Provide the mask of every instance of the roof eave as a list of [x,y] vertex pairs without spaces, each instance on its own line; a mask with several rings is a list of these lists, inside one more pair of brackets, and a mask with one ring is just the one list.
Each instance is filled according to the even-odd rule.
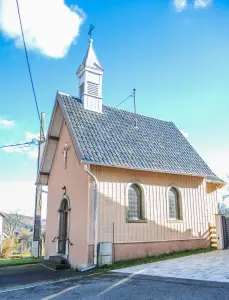
[[78,145],[78,144],[73,128],[72,128],[70,119],[69,119],[65,108],[62,100],[59,94],[57,99],[60,106],[61,110],[63,114],[64,122],[65,120],[69,133],[69,134],[71,137],[76,154],[79,161],[79,163],[82,159],[82,154]]
[[[48,179],[50,171],[52,167],[53,160],[60,133],[63,120],[64,120],[67,126],[70,135],[72,139],[73,145],[79,161],[80,162],[82,157],[74,132],[72,128],[71,123],[66,113],[64,105],[60,96],[61,93],[57,92],[55,102],[51,119],[49,125],[48,133],[46,142],[45,143],[44,149],[40,165],[38,177],[36,181],[36,184],[48,184]],[[48,167],[45,163],[45,159],[49,148],[50,148],[50,158],[48,161]],[[54,136],[52,135],[53,125],[56,122],[57,122],[56,126],[58,127]],[[59,110],[62,115],[61,118],[58,114],[58,118],[57,121],[56,120],[56,114],[58,108]],[[51,139],[51,141],[49,137],[53,138]]]
[[140,168],[125,166],[115,165],[109,164],[105,164],[91,161],[81,160],[81,163],[89,164],[94,165],[109,167],[111,167],[125,169],[133,170],[144,171],[155,173],[163,173],[175,175],[180,175],[187,176],[198,177],[205,178],[210,175],[206,175],[202,174],[203,175],[197,174],[191,174],[176,172],[172,172],[161,170],[156,170],[144,168]]
[[6,215],[4,213],[0,212],[0,215],[4,218],[6,218]]

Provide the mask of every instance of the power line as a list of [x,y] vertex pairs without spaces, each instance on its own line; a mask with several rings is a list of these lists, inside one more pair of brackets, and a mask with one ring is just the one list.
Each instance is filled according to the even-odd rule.
[[32,144],[37,145],[41,142],[37,139],[34,139],[29,142],[20,143],[16,144],[6,145],[0,146],[0,149],[7,148],[17,147],[21,148],[26,147],[30,147]]
[[20,24],[21,32],[23,40],[25,54],[28,68],[31,84],[34,98],[37,112],[39,120],[39,121],[43,135],[43,138],[45,138],[44,131],[41,125],[41,116],[39,110],[36,94],[34,86],[34,82],[33,81],[31,69],[29,61],[27,49],[25,41],[24,33],[22,23],[20,12],[20,10],[18,0],[16,0],[18,15]]
[[133,97],[133,93],[130,95],[125,99],[118,104],[115,108],[119,107],[120,105],[126,101],[131,97]]

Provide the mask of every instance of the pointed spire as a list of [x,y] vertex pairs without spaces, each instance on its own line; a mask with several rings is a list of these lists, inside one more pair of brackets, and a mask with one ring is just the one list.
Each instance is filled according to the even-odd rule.
[[89,46],[85,56],[81,65],[83,65],[87,67],[95,68],[99,68],[98,67],[102,70],[103,70],[101,65],[95,53],[93,46],[93,40],[91,37],[89,40]]

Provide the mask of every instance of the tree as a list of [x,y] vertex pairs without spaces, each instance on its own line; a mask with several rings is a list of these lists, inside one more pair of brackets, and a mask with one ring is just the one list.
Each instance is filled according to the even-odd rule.
[[[218,213],[224,214],[229,212],[228,199],[229,201],[229,184],[227,184],[225,188],[223,190],[221,194],[221,198],[217,205],[218,207]],[[229,179],[229,177],[227,174],[227,178]]]
[[4,220],[4,233],[10,237],[11,238],[15,236],[16,230],[20,225],[21,224],[21,220],[22,216],[19,214],[19,210],[15,210],[17,211],[11,211],[7,214],[5,214],[6,216]]

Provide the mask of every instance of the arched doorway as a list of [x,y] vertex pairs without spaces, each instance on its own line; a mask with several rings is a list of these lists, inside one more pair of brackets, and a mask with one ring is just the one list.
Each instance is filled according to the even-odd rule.
[[62,199],[59,211],[59,230],[58,249],[58,253],[60,254],[67,255],[68,249],[68,238],[69,232],[68,234],[69,224],[69,211],[70,213],[69,201],[67,198],[63,198],[65,199]]

